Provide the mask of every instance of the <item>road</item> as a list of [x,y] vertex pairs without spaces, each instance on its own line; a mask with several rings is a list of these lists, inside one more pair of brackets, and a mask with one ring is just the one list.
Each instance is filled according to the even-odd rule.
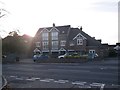
[[97,61],[93,61],[82,63],[61,63],[63,64],[57,63],[42,63],[44,64],[39,63],[35,63],[29,59],[27,59],[25,63],[25,59],[22,63],[10,64],[4,64],[3,67],[3,74],[6,78],[7,79],[10,86],[10,87],[15,88],[101,88],[101,90],[104,88],[115,88],[119,86],[118,83],[118,61],[113,59],[111,60]]

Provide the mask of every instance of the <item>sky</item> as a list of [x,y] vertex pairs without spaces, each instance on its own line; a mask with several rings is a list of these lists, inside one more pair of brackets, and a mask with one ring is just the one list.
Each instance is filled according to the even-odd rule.
[[115,44],[118,42],[118,1],[120,0],[0,0],[0,8],[7,10],[2,12],[6,14],[6,15],[1,18],[0,19],[0,34],[3,38],[4,37],[11,31],[15,30],[19,30],[21,35],[23,34],[27,34],[33,36],[34,36],[38,29],[42,27],[52,27],[52,26],[54,22],[56,26],[69,25],[71,25],[71,27],[83,27],[83,31],[90,35],[91,37],[95,37],[97,39],[102,39],[102,43]]

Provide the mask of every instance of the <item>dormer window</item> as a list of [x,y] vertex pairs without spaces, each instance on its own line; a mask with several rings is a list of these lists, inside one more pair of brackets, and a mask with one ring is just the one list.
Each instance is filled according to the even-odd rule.
[[43,32],[42,35],[42,40],[48,40],[48,32]]
[[77,45],[83,45],[83,39],[77,39]]

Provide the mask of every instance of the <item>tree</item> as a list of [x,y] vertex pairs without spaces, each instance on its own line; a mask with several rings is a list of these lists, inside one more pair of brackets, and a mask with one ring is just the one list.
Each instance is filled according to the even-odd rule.
[[8,36],[3,39],[2,47],[3,51],[2,49],[3,53],[4,54],[8,54],[13,53],[18,54],[22,56],[24,55],[25,56],[26,54],[26,57],[31,45],[32,37],[30,37],[26,35],[21,36],[15,31],[11,31],[13,32],[10,32]]
[[7,36],[18,36],[18,32],[16,31],[12,31],[8,33],[10,34]]

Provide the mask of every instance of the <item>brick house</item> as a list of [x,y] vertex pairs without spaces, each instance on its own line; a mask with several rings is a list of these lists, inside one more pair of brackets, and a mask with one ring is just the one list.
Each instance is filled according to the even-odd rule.
[[34,38],[35,48],[34,52],[38,52],[39,51],[40,53],[52,55],[57,56],[63,54],[65,54],[67,52],[71,53],[74,52],[78,52],[82,54],[89,53],[95,53],[100,54],[100,50],[102,45],[101,44],[101,40],[97,40],[94,38],[85,33],[82,29],[82,26],[79,30],[79,28],[73,28],[69,25],[59,26],[55,26],[55,24],[53,24],[53,27],[49,27],[39,28],[39,29],[36,34]]

